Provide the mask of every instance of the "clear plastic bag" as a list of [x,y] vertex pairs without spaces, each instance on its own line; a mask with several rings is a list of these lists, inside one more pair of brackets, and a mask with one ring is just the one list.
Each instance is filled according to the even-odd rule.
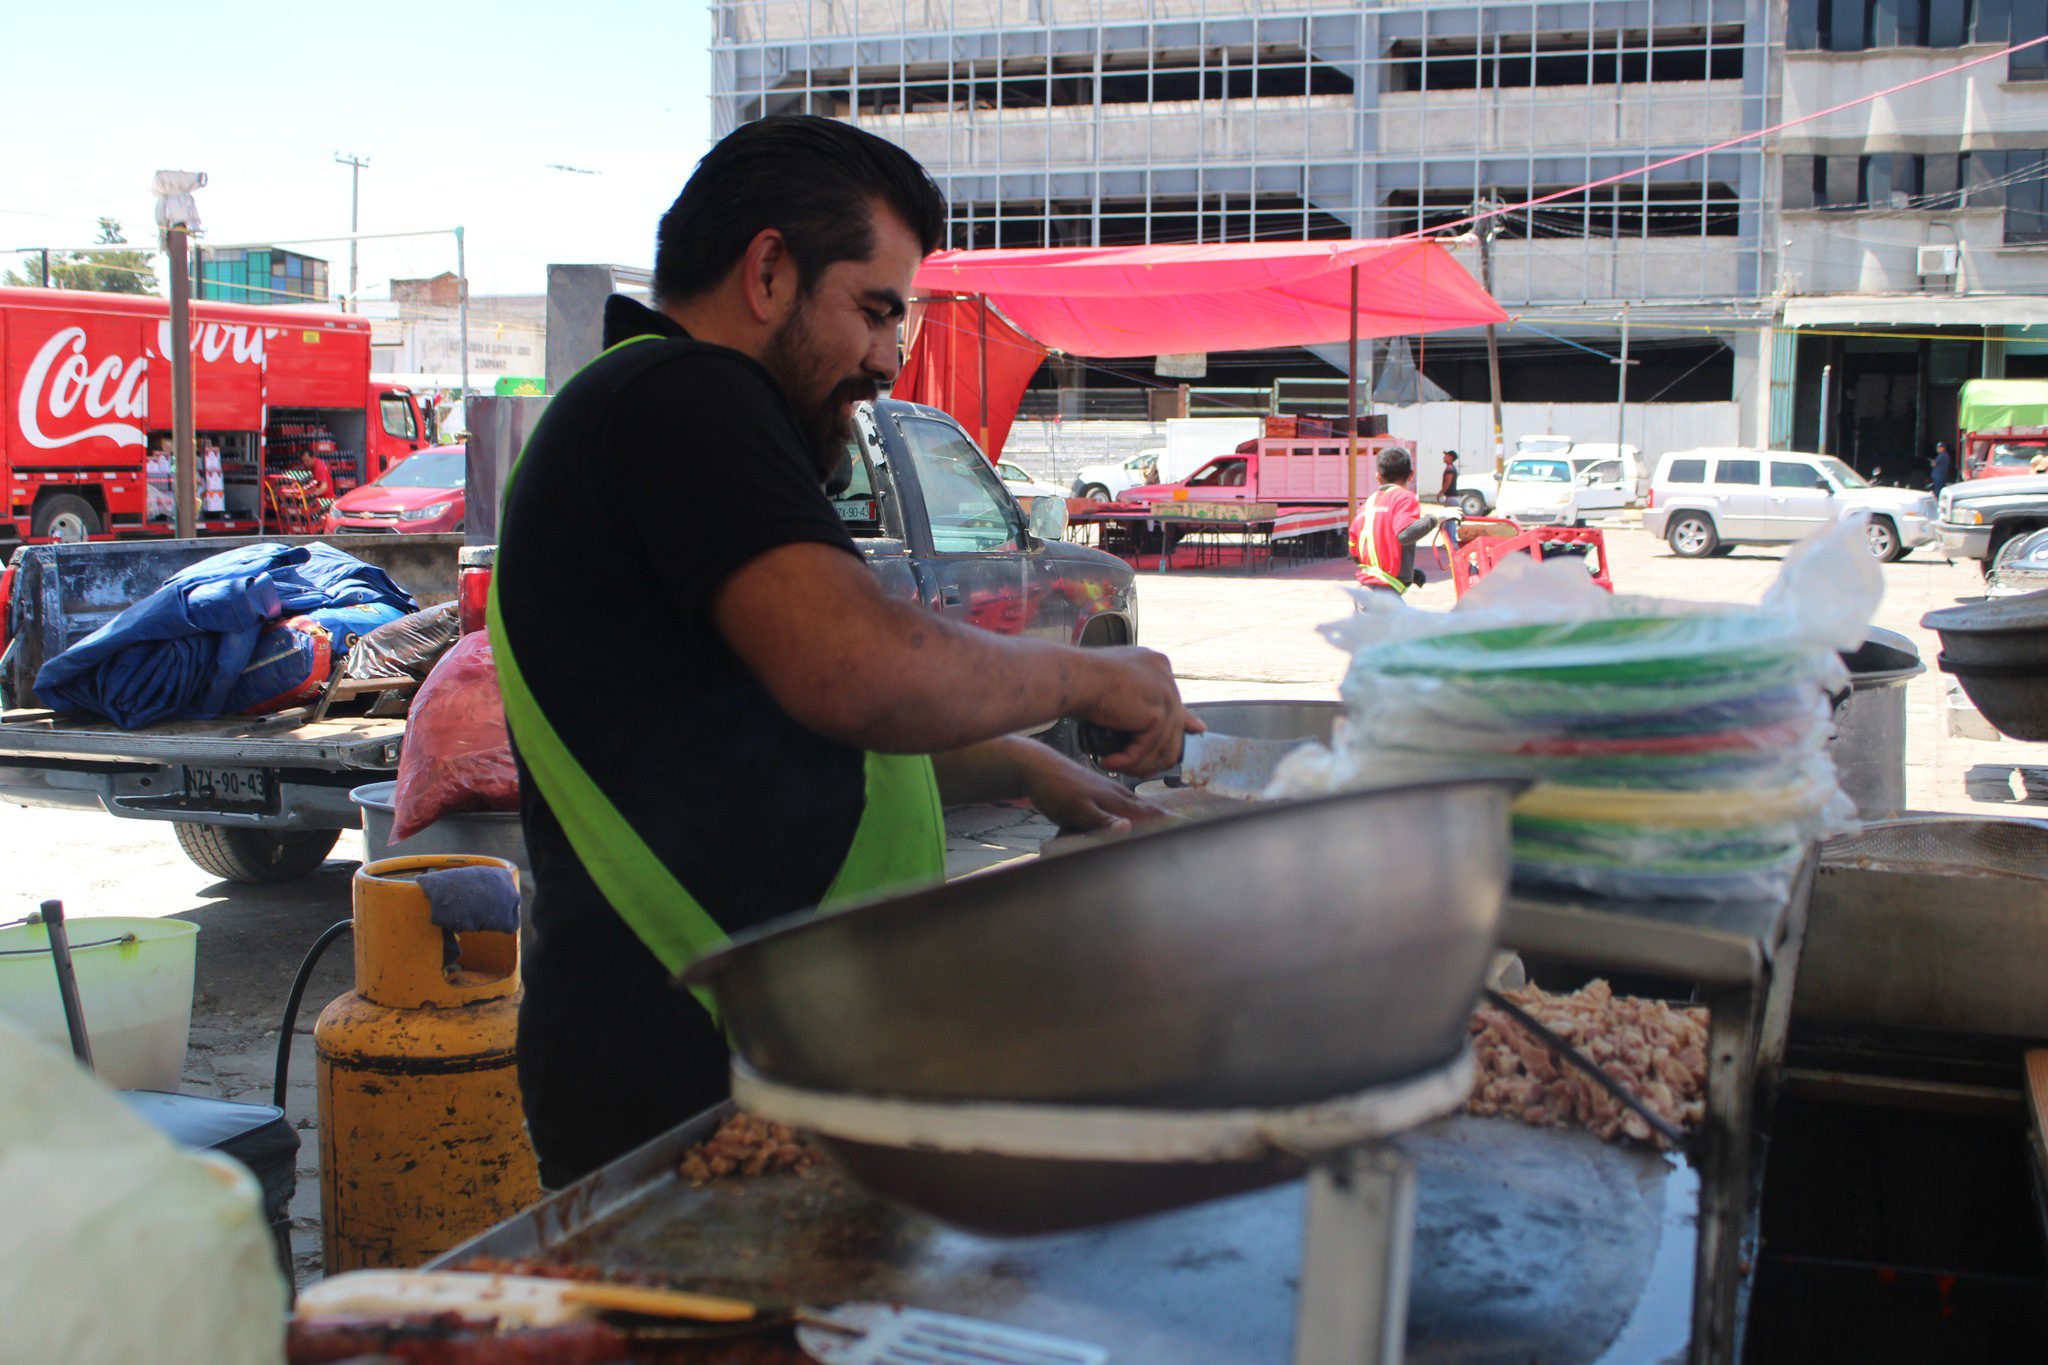
[[0,1280],[0,1360],[11,1362],[206,1362],[210,1365],[273,1365],[281,1359],[289,1287],[279,1270],[254,1176],[227,1156],[179,1150],[63,1052],[31,1037],[10,1018],[0,1017],[0,1202],[8,1211],[0,1230],[0,1257],[15,1268]]
[[394,795],[393,841],[404,840],[447,814],[472,811],[500,811],[517,809],[518,783],[488,634],[476,632],[461,637],[442,657],[422,685],[409,713]]
[[1783,893],[1808,840],[1854,828],[1854,806],[1840,791],[1827,750],[1833,694],[1848,682],[1841,654],[1861,646],[1882,594],[1882,573],[1867,551],[1860,514],[1808,539],[1790,551],[1776,582],[1754,608],[1609,595],[1569,561],[1507,560],[1447,613],[1421,612],[1386,594],[1361,593],[1359,614],[1322,628],[1326,638],[1353,654],[1341,691],[1348,715],[1331,747],[1300,750],[1282,764],[1268,795],[1295,796],[1445,776],[1512,773],[1538,782],[1515,806],[1515,868],[1518,882],[1615,896],[1756,899]]

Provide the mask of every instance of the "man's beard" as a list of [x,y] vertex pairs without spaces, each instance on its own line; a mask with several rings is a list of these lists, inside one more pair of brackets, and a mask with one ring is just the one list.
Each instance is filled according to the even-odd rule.
[[804,301],[770,340],[765,359],[766,366],[794,409],[820,483],[826,481],[845,455],[847,443],[854,438],[851,403],[875,399],[879,389],[872,380],[860,375],[830,380],[827,365],[816,355],[808,323],[809,302]]

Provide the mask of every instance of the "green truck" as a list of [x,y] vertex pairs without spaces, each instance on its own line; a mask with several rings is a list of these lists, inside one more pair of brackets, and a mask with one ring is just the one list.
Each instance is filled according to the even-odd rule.
[[1964,479],[2034,473],[2034,458],[2048,456],[2048,379],[1976,379],[1965,382],[1959,396],[1957,451],[1961,461],[1958,477]]

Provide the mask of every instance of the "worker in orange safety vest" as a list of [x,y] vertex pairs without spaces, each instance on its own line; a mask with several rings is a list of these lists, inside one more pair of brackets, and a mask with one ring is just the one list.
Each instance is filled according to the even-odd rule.
[[1425,580],[1414,568],[1414,546],[1436,528],[1438,519],[1422,515],[1414,487],[1413,461],[1408,451],[1397,446],[1381,450],[1376,460],[1380,485],[1361,507],[1349,530],[1349,546],[1352,557],[1358,561],[1357,580],[1368,588],[1404,593],[1411,586],[1418,586]]

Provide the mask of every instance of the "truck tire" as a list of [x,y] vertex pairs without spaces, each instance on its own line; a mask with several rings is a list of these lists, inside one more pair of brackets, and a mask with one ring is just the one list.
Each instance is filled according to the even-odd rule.
[[1685,512],[1674,517],[1667,529],[1667,542],[1674,554],[1686,558],[1698,558],[1712,556],[1721,543],[1710,517],[1700,512]]
[[1489,509],[1489,503],[1484,494],[1474,490],[1462,490],[1457,495],[1458,508],[1463,516],[1476,517],[1485,515]]
[[261,829],[174,821],[174,831],[182,850],[191,861],[209,873],[229,881],[260,884],[285,882],[299,879],[319,867],[339,839],[340,829],[325,829],[276,833]]
[[1866,529],[1868,551],[1882,563],[1894,562],[1903,557],[1905,550],[1894,522],[1888,517],[1879,516],[1871,518]]
[[1108,503],[1111,499],[1110,490],[1101,484],[1091,483],[1084,487],[1080,492],[1079,496],[1085,500],[1098,503]]
[[53,537],[63,543],[75,543],[102,532],[103,524],[97,510],[84,498],[70,494],[58,494],[40,500],[34,508],[31,534],[35,537]]

